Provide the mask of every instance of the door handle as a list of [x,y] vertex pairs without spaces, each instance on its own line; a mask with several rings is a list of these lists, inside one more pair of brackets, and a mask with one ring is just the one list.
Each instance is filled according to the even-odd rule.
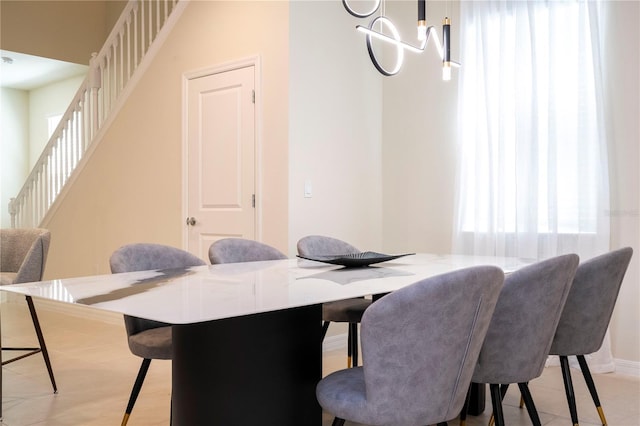
[[186,220],[186,224],[189,226],[194,226],[196,223],[196,219],[193,217],[188,217]]

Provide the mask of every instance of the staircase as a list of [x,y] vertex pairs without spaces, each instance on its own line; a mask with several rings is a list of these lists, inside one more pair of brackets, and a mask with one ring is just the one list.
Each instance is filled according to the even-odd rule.
[[74,172],[79,171],[87,160],[110,123],[139,79],[187,4],[187,0],[129,0],[103,47],[98,54],[94,53],[90,61],[88,73],[18,194],[9,204],[12,228],[39,227],[56,203],[61,201],[61,196],[74,178]]

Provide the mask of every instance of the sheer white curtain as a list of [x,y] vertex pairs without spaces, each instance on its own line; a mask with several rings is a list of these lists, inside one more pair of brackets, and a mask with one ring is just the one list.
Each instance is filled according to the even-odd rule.
[[[459,167],[453,245],[456,252],[542,259],[565,253],[577,253],[584,260],[609,250],[609,194],[607,156],[607,127],[605,121],[600,47],[599,4],[593,1],[493,1],[462,1],[460,7],[460,46],[461,56],[459,103]],[[608,339],[603,348],[590,362],[595,371],[611,371],[613,366]]]

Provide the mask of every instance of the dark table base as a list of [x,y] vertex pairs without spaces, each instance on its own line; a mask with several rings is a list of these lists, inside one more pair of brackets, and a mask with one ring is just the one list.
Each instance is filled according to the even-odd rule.
[[471,383],[471,393],[469,401],[468,414],[476,416],[481,414],[485,411],[486,388],[485,384]]
[[[261,425],[322,426],[322,411],[316,399],[315,388],[322,376],[321,305],[305,307],[188,325],[173,326],[172,397],[172,426],[234,426]],[[468,414],[479,415],[485,410],[485,385],[473,383]]]
[[172,426],[233,426],[262,425],[320,426],[322,422],[322,411],[316,399],[315,388],[322,376],[321,305],[305,307],[188,325],[177,325],[173,327],[172,394]]

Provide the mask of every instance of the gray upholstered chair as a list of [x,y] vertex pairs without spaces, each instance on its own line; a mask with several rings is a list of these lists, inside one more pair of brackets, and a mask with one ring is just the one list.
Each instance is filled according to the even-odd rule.
[[[322,336],[323,340],[331,322],[342,323],[348,323],[348,345],[347,349],[348,353],[348,367],[354,366],[358,366],[358,326],[366,309],[371,305],[371,300],[364,298],[352,298],[333,302],[324,303],[322,307],[323,323]],[[332,237],[316,235],[309,235],[300,239],[297,244],[297,250],[299,255],[304,257],[340,255],[356,253],[361,252],[356,247],[344,241]]]
[[579,424],[569,365],[568,356],[576,355],[585,380],[603,425],[607,425],[597,392],[584,355],[596,352],[602,345],[623,279],[634,251],[628,247],[607,253],[584,262],[579,265],[553,340],[549,354],[559,356],[571,418],[574,425]]
[[[541,261],[525,267],[507,275],[473,375],[472,382],[489,384],[495,422],[496,426],[504,426],[502,399],[510,383],[517,383],[534,426],[541,424],[527,383],[542,374],[547,356],[579,262],[578,255],[568,254]],[[466,420],[466,412],[464,408],[461,414],[461,425]]]
[[490,266],[478,266],[448,273],[426,279],[391,293],[372,304],[364,313],[361,325],[361,338],[363,366],[337,371],[322,379],[317,385],[316,394],[322,408],[336,416],[333,424],[339,426],[346,420],[372,425],[414,426],[436,424],[441,425],[454,418],[460,413],[480,350],[491,319],[504,278],[503,270]]
[[[126,425],[142,386],[152,359],[162,359],[169,360],[172,356],[172,337],[170,324],[125,315],[124,319],[130,351],[135,355],[143,358],[122,422],[122,426]],[[186,268],[186,267],[206,265],[206,262],[190,253],[180,249],[165,245],[145,243],[137,243],[123,246],[115,251],[110,258],[111,273],[117,273],[152,270]]]
[[262,261],[287,259],[286,255],[275,248],[266,244],[252,240],[240,238],[224,238],[211,244],[209,251],[209,259],[212,264],[237,263],[241,262]]
[[[49,230],[37,228],[27,229],[0,229],[0,284],[5,285],[41,281],[46,263],[51,235]],[[54,392],[57,393],[57,388],[48,352],[34,304],[31,296],[26,296],[26,300],[40,347],[2,347],[2,351],[17,351],[26,353],[10,359],[1,361],[3,366],[10,363],[38,353],[42,354]]]

